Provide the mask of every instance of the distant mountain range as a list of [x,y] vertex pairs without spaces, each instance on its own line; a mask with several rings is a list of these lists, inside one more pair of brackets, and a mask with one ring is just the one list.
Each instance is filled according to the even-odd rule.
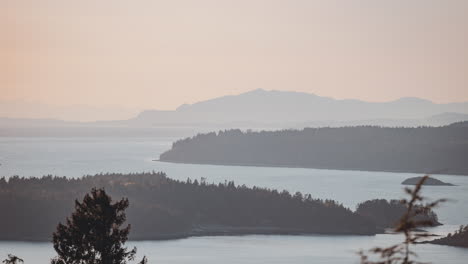
[[394,101],[381,103],[367,102],[356,100],[338,100],[326,97],[322,97],[307,93],[276,91],[269,91],[258,89],[253,91],[238,95],[221,97],[189,105],[185,104],[173,111],[164,111],[150,110],[142,112],[135,118],[127,121],[135,125],[193,125],[197,126],[206,125],[215,125],[227,127],[282,128],[313,126],[380,125],[385,126],[439,126],[461,121],[468,120],[468,102],[460,103],[438,104],[418,98],[404,98]]
[[191,104],[185,104],[172,111],[147,110],[128,120],[88,122],[68,122],[47,119],[43,120],[25,119],[0,119],[2,126],[81,126],[158,127],[209,127],[214,129],[237,128],[269,129],[332,126],[378,125],[383,126],[441,126],[456,122],[468,120],[468,102],[439,104],[427,100],[416,98],[403,98],[388,102],[368,102],[357,100],[339,100],[307,93],[279,91],[269,91],[258,89],[243,94],[226,96]]

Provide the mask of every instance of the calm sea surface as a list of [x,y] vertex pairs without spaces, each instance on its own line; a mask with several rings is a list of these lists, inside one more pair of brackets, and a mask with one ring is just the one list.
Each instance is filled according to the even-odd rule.
[[[421,175],[406,173],[398,173],[280,168],[248,167],[176,164],[153,161],[164,151],[170,148],[172,142],[178,138],[165,137],[143,138],[41,138],[26,137],[22,138],[0,137],[0,176],[18,175],[28,177],[50,174],[59,176],[76,177],[103,172],[123,172],[162,171],[172,178],[181,180],[206,178],[208,182],[221,182],[233,180],[238,184],[283,189],[293,192],[311,193],[314,198],[329,198],[337,200],[353,210],[359,202],[376,198],[396,199],[404,197],[401,182],[407,178]],[[267,236],[254,235],[248,236],[202,237],[168,241],[154,241],[130,242],[131,246],[138,246],[139,255],[147,255],[151,263],[279,263],[359,263],[355,251],[379,245],[385,246],[400,241],[401,237],[397,235],[355,236]],[[445,234],[452,231],[462,224],[468,224],[468,177],[462,176],[436,175],[438,179],[458,185],[453,187],[424,187],[423,194],[431,199],[447,198],[452,200],[438,209],[439,219],[445,225],[431,230],[440,234]],[[27,263],[48,263],[54,253],[50,243],[35,243],[2,241],[0,245],[0,259],[5,258],[7,253],[13,253],[24,258]],[[468,250],[444,246],[428,245],[418,245],[415,250],[421,255],[420,260],[435,263],[468,263]]]

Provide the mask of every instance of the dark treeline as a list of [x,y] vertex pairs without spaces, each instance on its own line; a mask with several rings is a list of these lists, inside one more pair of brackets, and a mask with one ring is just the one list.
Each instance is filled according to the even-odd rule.
[[453,233],[450,233],[445,237],[433,240],[428,242],[429,243],[441,245],[446,245],[450,246],[463,247],[468,248],[468,225],[464,226],[462,226],[452,234]]
[[[376,223],[379,228],[385,228],[394,227],[398,224],[400,220],[402,215],[406,212],[408,208],[399,200],[395,200],[375,199],[376,200],[371,200],[361,203],[357,206],[356,213],[363,216],[367,217],[371,219]],[[432,226],[442,225],[438,222],[438,218],[435,212],[429,209],[422,208],[421,206],[415,206],[415,211],[416,209],[419,213],[415,216],[415,220],[420,221],[428,221],[432,223]]]
[[235,165],[275,166],[338,169],[382,171],[398,171],[424,173],[468,174],[468,163],[465,159],[468,155],[468,127],[458,124],[442,127],[390,128],[370,126],[331,128],[307,128],[300,130],[266,131],[258,132],[243,132],[239,130],[221,131],[217,133],[200,134],[194,137],[181,140],[174,143],[172,149],[160,155],[160,160],[173,162],[207,164]]
[[374,234],[381,231],[371,217],[360,215],[331,200],[314,199],[310,196],[299,193],[291,194],[286,191],[279,191],[253,187],[237,186],[232,182],[221,184],[208,184],[203,181],[178,181],[167,178],[164,173],[152,173],[131,174],[104,174],[73,179],[72,178],[45,176],[41,178],[28,178],[12,177],[8,180],[0,179],[0,235],[0,240],[49,240],[58,223],[63,221],[72,212],[75,199],[81,199],[92,187],[103,188],[115,199],[125,197],[129,199],[130,205],[127,211],[128,221],[132,226],[131,239],[161,239],[199,235],[258,233],[292,234],[297,233],[350,234]]

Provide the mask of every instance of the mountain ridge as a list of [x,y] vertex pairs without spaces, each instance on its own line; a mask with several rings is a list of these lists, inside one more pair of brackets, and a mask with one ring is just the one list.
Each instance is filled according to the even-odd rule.
[[[297,123],[317,121],[349,122],[359,120],[388,119],[421,119],[445,113],[468,114],[468,102],[458,103],[437,104],[425,99],[410,97],[404,97],[396,100],[385,102],[369,102],[353,99],[336,99],[316,95],[310,93],[257,89],[245,93],[224,96],[195,103],[182,105],[173,111],[146,110],[141,113],[131,121],[159,122],[170,122],[182,123],[190,121],[199,121],[204,120],[210,123],[234,123],[238,122],[257,123]],[[441,123],[445,125],[449,123]]]
[[310,93],[273,90],[256,89],[240,94],[222,96],[190,104],[182,104],[174,110],[156,110],[150,109],[142,111],[132,118],[121,120],[109,120],[86,122],[56,120],[24,119],[1,118],[2,127],[9,126],[48,126],[52,125],[67,126],[108,126],[131,127],[184,126],[208,126],[215,129],[232,128],[295,128],[307,126],[342,126],[365,125],[394,126],[440,126],[462,121],[468,120],[468,102],[438,104],[428,100],[415,97],[403,97],[396,100],[385,102],[369,102],[356,99],[336,99],[329,97],[325,97]]

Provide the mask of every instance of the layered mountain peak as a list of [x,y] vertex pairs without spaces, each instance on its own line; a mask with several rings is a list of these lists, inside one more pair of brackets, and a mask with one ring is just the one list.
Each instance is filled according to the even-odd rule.
[[[382,120],[405,120],[406,124],[408,120],[423,119],[444,113],[460,113],[455,119],[451,114],[449,120],[458,120],[468,112],[468,103],[436,104],[428,100],[412,97],[406,97],[393,101],[381,103],[347,99],[341,100],[319,96],[309,93],[272,90],[267,90],[259,88],[241,94],[224,96],[191,104],[182,105],[174,111],[163,111],[147,112],[144,116],[150,118],[151,122],[191,124],[195,123],[214,124],[255,124],[259,125],[266,124],[309,124],[315,122],[320,122],[325,125],[329,124],[346,122],[352,124],[357,120],[360,125],[363,121]],[[445,123],[438,119],[436,125]],[[417,124],[425,125],[424,121]]]

